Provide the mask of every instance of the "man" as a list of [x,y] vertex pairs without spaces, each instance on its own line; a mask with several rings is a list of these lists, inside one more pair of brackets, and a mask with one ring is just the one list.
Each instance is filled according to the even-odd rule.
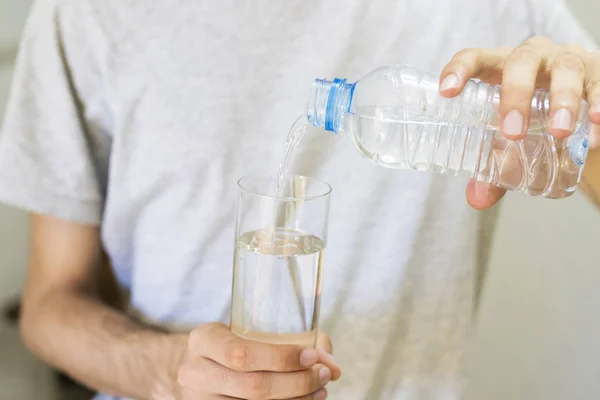
[[[442,73],[441,91],[444,96],[457,95],[469,77],[504,83],[501,108],[503,133],[517,139],[526,132],[528,103],[537,79],[552,91],[551,133],[562,138],[572,132],[579,98],[588,97],[591,122],[600,125],[600,63],[592,43],[560,0],[494,1],[367,1],[203,2],[184,0],[140,1],[40,0],[34,7],[23,39],[0,143],[0,199],[32,211],[31,258],[25,294],[22,327],[24,341],[38,356],[104,394],[98,398],[179,399],[323,399],[327,394],[336,399],[459,399],[462,356],[475,298],[477,270],[485,256],[487,221],[464,202],[464,181],[425,173],[386,170],[359,160],[349,140],[315,131],[294,172],[321,177],[334,187],[322,309],[322,327],[335,345],[335,362],[327,336],[320,337],[319,351],[245,341],[232,335],[226,326],[230,293],[234,183],[242,175],[274,172],[288,128],[305,106],[309,83],[317,76],[357,78],[376,66],[397,61]],[[100,305],[93,293],[95,270],[102,247],[108,252],[120,284],[131,295],[127,316]],[[469,183],[468,202],[477,208],[488,208],[503,195],[499,189]],[[592,155],[586,174],[597,173],[599,163]],[[598,188],[598,181],[587,180],[591,189]],[[583,47],[559,46],[573,41]]]

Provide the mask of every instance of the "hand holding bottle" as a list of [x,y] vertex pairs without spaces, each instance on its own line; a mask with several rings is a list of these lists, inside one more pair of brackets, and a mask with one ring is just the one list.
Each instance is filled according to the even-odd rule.
[[[445,97],[454,97],[461,93],[469,79],[474,78],[493,84],[502,84],[500,98],[501,132],[510,140],[522,139],[527,131],[530,118],[531,102],[535,89],[540,88],[549,90],[551,99],[548,132],[558,139],[568,137],[574,130],[582,97],[589,103],[588,118],[592,125],[589,139],[590,147],[600,147],[600,53],[587,51],[574,45],[560,46],[543,37],[533,37],[516,48],[480,49],[466,49],[457,53],[444,69],[440,77],[440,94]],[[481,209],[489,208],[502,198],[506,190],[484,183],[471,181],[467,188],[467,200],[474,208]]]

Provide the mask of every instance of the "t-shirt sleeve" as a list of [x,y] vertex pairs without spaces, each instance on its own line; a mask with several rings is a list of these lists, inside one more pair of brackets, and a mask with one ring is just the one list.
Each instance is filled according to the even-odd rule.
[[102,212],[103,201],[81,110],[82,106],[75,90],[61,35],[60,16],[54,0],[38,0],[32,8],[21,43],[5,115],[0,135],[0,201],[37,213],[88,224],[99,224]]
[[531,13],[534,25],[535,35],[539,35],[548,37],[554,42],[558,44],[565,44],[572,43],[577,44],[589,51],[593,51],[598,49],[598,45],[587,31],[583,27],[568,5],[562,0],[531,0]]

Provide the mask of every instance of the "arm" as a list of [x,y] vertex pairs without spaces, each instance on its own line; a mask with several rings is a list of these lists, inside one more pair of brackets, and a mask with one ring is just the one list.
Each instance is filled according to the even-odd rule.
[[322,389],[329,381],[339,379],[340,369],[327,354],[331,349],[329,340],[324,334],[320,334],[317,346],[324,350],[306,349],[292,345],[272,345],[244,340],[233,334],[228,327],[217,324],[207,324],[196,329],[189,335],[169,334],[151,330],[134,324],[123,315],[104,306],[94,296],[93,287],[99,252],[99,237],[97,228],[43,216],[32,215],[30,264],[23,302],[22,333],[26,345],[45,361],[63,370],[90,387],[119,396],[143,399],[194,399],[221,394],[238,398],[324,398],[325,393]]
[[580,184],[580,189],[590,201],[593,204],[600,210],[600,150],[596,149],[589,151]]
[[102,95],[81,89],[98,87],[94,60],[87,51],[89,30],[83,11],[76,9],[81,3],[50,0],[34,2],[23,36],[0,137],[0,200],[32,212],[30,266],[23,301],[22,332],[25,343],[37,355],[91,387],[119,395],[148,399],[148,391],[154,382],[168,381],[171,364],[177,362],[179,337],[167,335],[137,326],[118,313],[102,305],[95,297],[91,287],[96,285],[100,250],[98,226],[101,222],[105,191],[99,178],[107,174],[92,155],[108,157],[106,152],[93,144],[107,142],[102,130],[92,129],[86,123],[82,103],[89,109],[101,109]]
[[63,221],[55,218],[33,215],[31,225],[31,245],[30,263],[23,302],[22,333],[24,341],[31,350],[47,362],[65,371],[83,383],[95,389],[121,396],[137,398],[150,398],[150,391],[159,386],[168,386],[173,380],[173,375],[183,355],[186,341],[185,336],[171,335],[136,326],[123,315],[103,305],[95,297],[92,289],[100,252],[98,228]]

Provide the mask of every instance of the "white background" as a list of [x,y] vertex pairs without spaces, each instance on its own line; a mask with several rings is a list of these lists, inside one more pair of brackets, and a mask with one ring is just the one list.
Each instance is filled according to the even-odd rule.
[[[578,194],[560,201],[531,198],[521,195],[509,195],[503,205],[493,250],[493,255],[469,363],[472,380],[470,400],[583,400],[600,399],[600,259],[600,214]],[[27,219],[25,215],[0,205],[0,305],[20,292],[25,273],[27,241]],[[16,334],[0,326],[0,393],[11,394],[7,399],[40,399],[40,392],[31,385],[33,367],[39,376],[40,367],[23,354],[23,362],[16,362],[13,357],[21,355],[23,350],[7,341],[16,341]],[[0,54],[10,54],[15,48],[30,0],[0,0]],[[600,44],[600,0],[570,0],[569,5]],[[3,109],[12,67],[10,63],[0,64],[0,109]],[[13,359],[8,365],[1,365],[3,352],[10,352]]]

